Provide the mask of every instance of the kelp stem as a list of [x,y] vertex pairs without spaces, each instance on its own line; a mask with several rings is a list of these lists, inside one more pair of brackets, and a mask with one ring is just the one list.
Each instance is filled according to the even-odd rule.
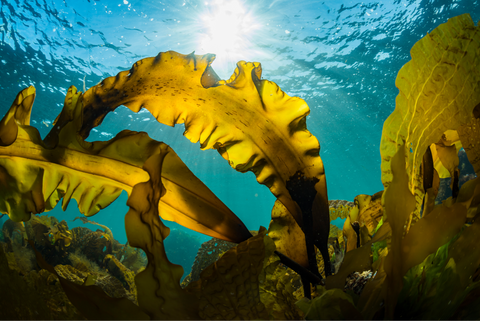
[[305,277],[305,279],[309,282],[315,284],[315,285],[319,284],[323,286],[325,285],[325,283],[321,276],[319,276],[313,273],[288,257],[280,252],[276,251],[274,253],[280,258],[281,262],[282,263],[290,268],[300,275],[302,278],[302,283]]
[[302,208],[304,227],[305,239],[309,265],[310,270],[317,276],[321,277],[320,272],[319,274],[316,258],[316,253],[314,244],[313,225],[313,216],[311,210],[305,212]]
[[356,222],[351,223],[351,225],[357,236],[357,240],[356,247],[359,248],[360,248],[361,245],[360,240],[360,226],[358,221],[354,221]]
[[301,280],[303,287],[304,293],[304,297],[310,299],[310,301],[312,297],[311,292],[311,286],[309,281],[307,277],[303,276],[301,276]]
[[[316,178],[308,178],[304,176],[303,172],[298,171],[287,181],[286,186],[292,198],[299,206],[302,212],[303,224],[302,229],[305,235],[306,246],[310,272],[312,273],[321,279],[321,276],[318,270],[314,242],[313,219],[312,206],[317,192],[315,189],[315,185],[319,180]],[[325,266],[326,271],[329,260],[324,258]],[[302,276],[302,283],[306,279]],[[303,283],[305,289],[307,285]],[[305,291],[309,293],[311,291]]]

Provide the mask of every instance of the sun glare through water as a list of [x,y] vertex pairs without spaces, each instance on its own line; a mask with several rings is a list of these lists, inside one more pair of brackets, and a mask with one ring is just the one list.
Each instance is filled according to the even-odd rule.
[[260,25],[256,23],[252,12],[246,10],[241,1],[235,0],[216,0],[216,1],[205,3],[208,10],[201,16],[202,32],[199,38],[199,43],[198,47],[202,53],[216,53],[215,70],[231,70],[232,65],[245,58],[248,51],[251,47],[251,38],[256,30],[260,29]]

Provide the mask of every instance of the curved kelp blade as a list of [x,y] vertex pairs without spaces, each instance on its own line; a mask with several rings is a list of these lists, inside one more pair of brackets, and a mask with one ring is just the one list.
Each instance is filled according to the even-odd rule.
[[[0,212],[8,214],[13,221],[28,221],[31,213],[40,213],[53,208],[61,198],[65,199],[62,206],[66,207],[71,198],[76,199],[81,212],[86,215],[94,214],[117,198],[126,182],[118,179],[126,176],[133,177],[138,173],[143,181],[149,178],[143,171],[133,171],[118,160],[113,160],[96,155],[94,151],[80,150],[73,140],[69,145],[49,149],[43,142],[37,129],[19,121],[15,121],[15,126],[10,126],[8,132],[4,132],[5,126],[1,129],[2,134],[18,132],[11,144],[0,148],[0,201]],[[72,88],[68,91],[64,112],[74,112],[79,94]],[[18,96],[7,115],[14,113],[24,103],[17,98],[23,96],[24,100],[28,99],[27,93],[34,95],[35,89],[31,87],[22,91]],[[65,128],[67,135],[69,128]]]
[[127,202],[130,209],[125,217],[125,223],[128,239],[131,246],[142,248],[148,257],[148,264],[144,271],[140,272],[135,278],[137,289],[139,307],[153,319],[169,320],[174,319],[198,319],[198,303],[195,296],[184,291],[180,286],[180,281],[184,269],[179,265],[172,264],[168,259],[165,252],[163,240],[169,235],[170,230],[162,222],[159,217],[158,203],[165,192],[161,175],[163,163],[170,150],[166,145],[158,153],[151,156],[144,164],[144,169],[150,174],[150,180],[136,185],[133,190]]
[[215,195],[207,186],[194,175],[171,148],[169,148],[170,152],[165,156],[161,173],[162,177],[162,182],[165,188],[165,193],[162,197],[159,204],[159,211],[162,218],[168,220],[173,221],[192,230],[214,237],[228,241],[238,243],[243,241],[252,236],[242,221],[219,199]]
[[[0,212],[8,214],[14,221],[28,220],[31,213],[38,213],[52,209],[62,197],[64,211],[72,198],[78,202],[80,212],[87,216],[93,215],[116,199],[123,189],[130,194],[134,185],[148,180],[150,175],[141,168],[148,158],[166,145],[151,139],[146,133],[127,131],[123,131],[111,140],[104,142],[85,142],[77,133],[82,122],[81,95],[72,86],[67,93],[64,107],[47,137],[42,141],[37,129],[20,120],[8,123],[11,128],[7,131],[1,126],[0,132],[7,133],[18,131],[15,140],[8,146],[0,147]],[[160,206],[170,219],[202,233],[240,243],[251,235],[244,225],[186,166],[170,148],[162,173],[166,190]],[[17,111],[26,99],[35,93],[31,86],[22,92],[12,106],[6,117],[19,114]]]
[[18,93],[11,108],[0,122],[0,146],[4,147],[10,145],[16,140],[18,132],[18,125],[29,125],[31,109],[35,98],[35,88],[31,86]]
[[418,219],[423,198],[423,188],[422,177],[419,173],[424,153],[431,144],[438,142],[444,132],[448,130],[454,130],[471,121],[474,108],[480,103],[480,27],[475,26],[468,13],[451,19],[446,23],[441,25],[415,44],[411,51],[412,60],[403,67],[398,74],[396,84],[400,91],[397,97],[395,110],[384,123],[381,142],[382,172],[382,182],[387,189],[392,180],[391,159],[399,148],[404,148],[409,189],[416,199],[416,217]]
[[185,123],[185,136],[194,143],[199,141],[202,149],[216,148],[232,167],[241,172],[251,171],[255,173],[258,182],[269,187],[270,191],[285,205],[302,227],[302,220],[300,209],[292,199],[286,188],[286,181],[300,170],[306,178],[317,178],[318,182],[315,187],[318,193],[313,207],[316,214],[315,221],[316,231],[325,236],[325,245],[328,237],[329,219],[326,185],[323,164],[320,158],[318,141],[306,128],[306,118],[310,110],[306,103],[298,97],[289,97],[275,83],[261,79],[261,68],[259,63],[238,62],[234,75],[227,81],[219,81],[210,65],[214,59],[213,55],[183,55],[173,52],[164,52],[153,58],[146,58],[134,64],[131,70],[122,72],[89,89],[84,95],[84,121],[81,133],[86,138],[92,128],[99,125],[107,113],[123,104],[135,112],[139,112],[141,108],[147,108],[159,122],[172,126]]

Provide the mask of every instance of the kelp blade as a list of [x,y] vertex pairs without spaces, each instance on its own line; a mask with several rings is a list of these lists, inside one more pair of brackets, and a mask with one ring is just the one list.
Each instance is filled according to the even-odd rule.
[[380,148],[382,160],[381,166],[383,183],[386,189],[392,180],[391,159],[398,149],[404,146],[407,172],[409,179],[409,189],[416,199],[416,219],[418,219],[423,198],[423,185],[420,173],[420,166],[425,152],[430,145],[439,141],[443,133],[449,130],[454,130],[471,121],[473,109],[480,103],[480,27],[475,26],[468,13],[460,16],[449,19],[447,23],[441,25],[428,34],[414,45],[411,51],[412,59],[399,71],[396,81],[396,85],[400,91],[397,97],[395,110],[384,123]]
[[219,81],[210,66],[214,59],[214,55],[183,55],[170,51],[136,62],[129,71],[120,72],[117,76],[108,78],[98,85],[89,89],[84,95],[84,123],[80,132],[83,137],[87,137],[91,129],[101,123],[107,113],[122,105],[126,106],[136,113],[142,108],[148,109],[158,121],[169,126],[185,123],[185,135],[192,143],[200,142],[202,149],[215,148],[229,162],[232,167],[241,172],[252,171],[256,176],[258,182],[267,186],[270,190],[285,206],[294,217],[300,227],[304,227],[300,208],[292,199],[286,187],[286,181],[300,170],[308,178],[317,178],[318,182],[315,187],[317,194],[313,207],[316,244],[325,250],[329,232],[329,215],[324,167],[319,154],[320,147],[318,141],[306,128],[306,117],[310,111],[308,105],[301,98],[288,96],[275,83],[261,79],[261,68],[259,63],[239,62],[233,76],[228,81]]
[[[21,92],[0,125],[0,131],[6,146],[0,146],[0,177],[1,191],[0,212],[8,214],[15,221],[28,221],[31,213],[39,213],[50,210],[62,199],[64,211],[71,199],[75,199],[82,214],[92,216],[115,200],[123,190],[130,194],[133,186],[140,182],[147,181],[149,176],[142,168],[145,160],[166,144],[152,140],[146,133],[127,131],[123,131],[107,142],[86,142],[77,134],[82,122],[82,102],[81,95],[73,86],[68,91],[63,109],[51,131],[43,142],[37,129],[27,124],[35,90],[32,86]],[[168,155],[164,168],[164,178],[167,189],[160,207],[164,208],[168,218],[202,233],[235,242],[239,242],[248,238],[250,234],[244,225],[186,166],[172,150]],[[10,133],[17,133],[13,139]]]

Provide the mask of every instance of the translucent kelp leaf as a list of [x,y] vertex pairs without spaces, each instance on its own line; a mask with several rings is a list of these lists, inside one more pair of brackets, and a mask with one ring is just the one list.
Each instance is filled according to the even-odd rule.
[[142,108],[148,109],[159,122],[172,126],[185,123],[185,136],[194,143],[199,142],[202,149],[215,148],[229,163],[235,169],[241,172],[252,171],[256,176],[258,182],[267,186],[270,190],[285,206],[294,217],[299,226],[303,226],[300,208],[292,199],[286,187],[287,180],[300,170],[306,178],[315,178],[319,180],[315,186],[317,193],[313,207],[314,217],[314,227],[317,246],[323,246],[325,251],[329,232],[329,216],[326,186],[323,164],[319,154],[319,142],[306,128],[306,117],[310,111],[308,106],[301,98],[287,96],[275,83],[261,79],[261,68],[259,63],[239,62],[233,76],[227,81],[219,81],[210,65],[214,59],[214,55],[182,55],[172,51],[158,54],[155,58],[146,58],[134,64],[131,70],[122,72],[89,89],[84,95],[84,122],[81,133],[85,138],[93,127],[99,125],[107,113],[123,104],[136,113]]
[[[373,235],[375,230],[383,215],[383,207],[381,202],[383,191],[381,191],[371,196],[363,194],[355,196],[354,202],[355,206],[351,208],[343,227],[343,235],[347,240],[347,244],[346,246],[347,252],[357,248],[357,242],[361,246],[369,241]],[[352,224],[358,224],[358,233],[352,226]]]
[[17,138],[19,125],[30,125],[30,116],[31,110],[35,97],[35,87],[30,86],[18,94],[11,108],[0,122],[0,146],[8,146],[12,144]]
[[[442,136],[439,141],[434,144],[430,145],[434,166],[440,178],[454,177],[454,173],[457,169],[459,161],[458,158],[458,151],[462,148],[462,144],[459,136],[456,130],[447,130]],[[462,128],[464,126],[460,126],[458,129]]]
[[371,196],[369,195],[360,195],[356,196],[355,200],[359,199],[358,200],[359,212],[358,217],[358,221],[361,227],[366,226],[368,230],[369,235],[373,236],[374,232],[383,216],[383,207],[381,202],[383,191],[381,191]]
[[[53,149],[46,148],[36,128],[29,126],[27,122],[21,119],[2,128],[1,132],[5,134],[16,132],[15,137],[8,146],[0,147],[0,206],[0,212],[8,214],[15,221],[27,221],[30,217],[30,213],[40,213],[54,207],[60,198],[64,198],[63,206],[65,209],[71,198],[76,199],[81,212],[86,215],[94,214],[117,198],[126,182],[122,182],[127,174],[121,170],[127,166],[121,166],[119,161],[112,160],[100,157],[84,149],[79,150],[74,148],[75,140],[69,145]],[[12,114],[16,116],[19,109],[23,110],[21,114],[25,117],[25,100],[30,102],[28,112],[31,111],[35,89],[31,87],[22,91],[18,96],[4,120]],[[76,108],[78,117],[80,110],[77,105],[78,97],[76,90],[71,88],[67,95],[64,109],[72,113]],[[149,178],[145,174],[138,171],[131,170],[130,177]],[[117,165],[107,171],[102,166]],[[114,180],[115,176],[123,178]],[[67,133],[70,128],[65,128]],[[2,125],[7,123],[2,121]]]
[[[374,263],[380,258],[386,256],[388,250],[384,249],[387,247],[387,240],[381,240],[383,241],[376,242],[372,244],[372,255],[373,263]],[[376,233],[383,224],[383,219],[381,219],[376,228],[374,232],[374,234]]]
[[[123,189],[129,194],[135,184],[148,180],[149,176],[142,167],[147,158],[165,145],[150,138],[143,132],[122,131],[110,141],[87,143],[77,134],[82,122],[82,111],[81,94],[72,86],[67,93],[64,107],[51,131],[43,142],[37,129],[28,125],[28,120],[35,91],[32,86],[21,92],[0,124],[0,132],[6,136],[2,141],[8,146],[0,146],[0,212],[8,214],[13,220],[26,221],[30,218],[30,213],[39,213],[50,210],[63,198],[62,208],[65,210],[72,198],[77,201],[80,212],[87,216],[93,215],[116,199]],[[205,234],[232,241],[239,242],[248,238],[250,234],[244,225],[186,166],[172,150],[163,162],[162,175],[165,187],[165,193],[159,206],[164,216],[185,226]],[[10,133],[16,133],[15,140],[11,138]],[[17,120],[17,116],[23,117]]]
[[445,131],[454,130],[471,121],[473,109],[480,103],[480,28],[476,27],[468,13],[451,19],[446,23],[441,25],[415,44],[411,51],[412,60],[401,69],[396,80],[396,85],[400,92],[397,97],[395,110],[384,123],[381,144],[382,168],[382,182],[387,189],[392,180],[391,159],[399,148],[404,148],[409,189],[416,198],[416,212],[418,217],[423,198],[423,187],[419,171],[423,156],[428,146],[437,142]]
[[274,205],[271,216],[272,218],[268,230],[269,235],[275,243],[277,251],[285,255],[304,267],[308,267],[308,260],[305,239],[305,235],[292,216],[281,202],[277,200]]
[[352,251],[352,250],[356,249],[359,242],[359,238],[355,230],[353,229],[352,224],[351,218],[352,217],[348,216],[345,221],[344,224],[342,231],[343,235],[346,240],[346,252]]
[[[453,191],[454,178],[456,174],[457,178],[459,174],[458,166],[459,164],[458,151],[455,145],[450,146],[446,146],[435,144],[436,153],[440,161],[444,168],[448,171],[448,177],[452,177],[450,187]],[[446,177],[440,176],[441,179]]]

